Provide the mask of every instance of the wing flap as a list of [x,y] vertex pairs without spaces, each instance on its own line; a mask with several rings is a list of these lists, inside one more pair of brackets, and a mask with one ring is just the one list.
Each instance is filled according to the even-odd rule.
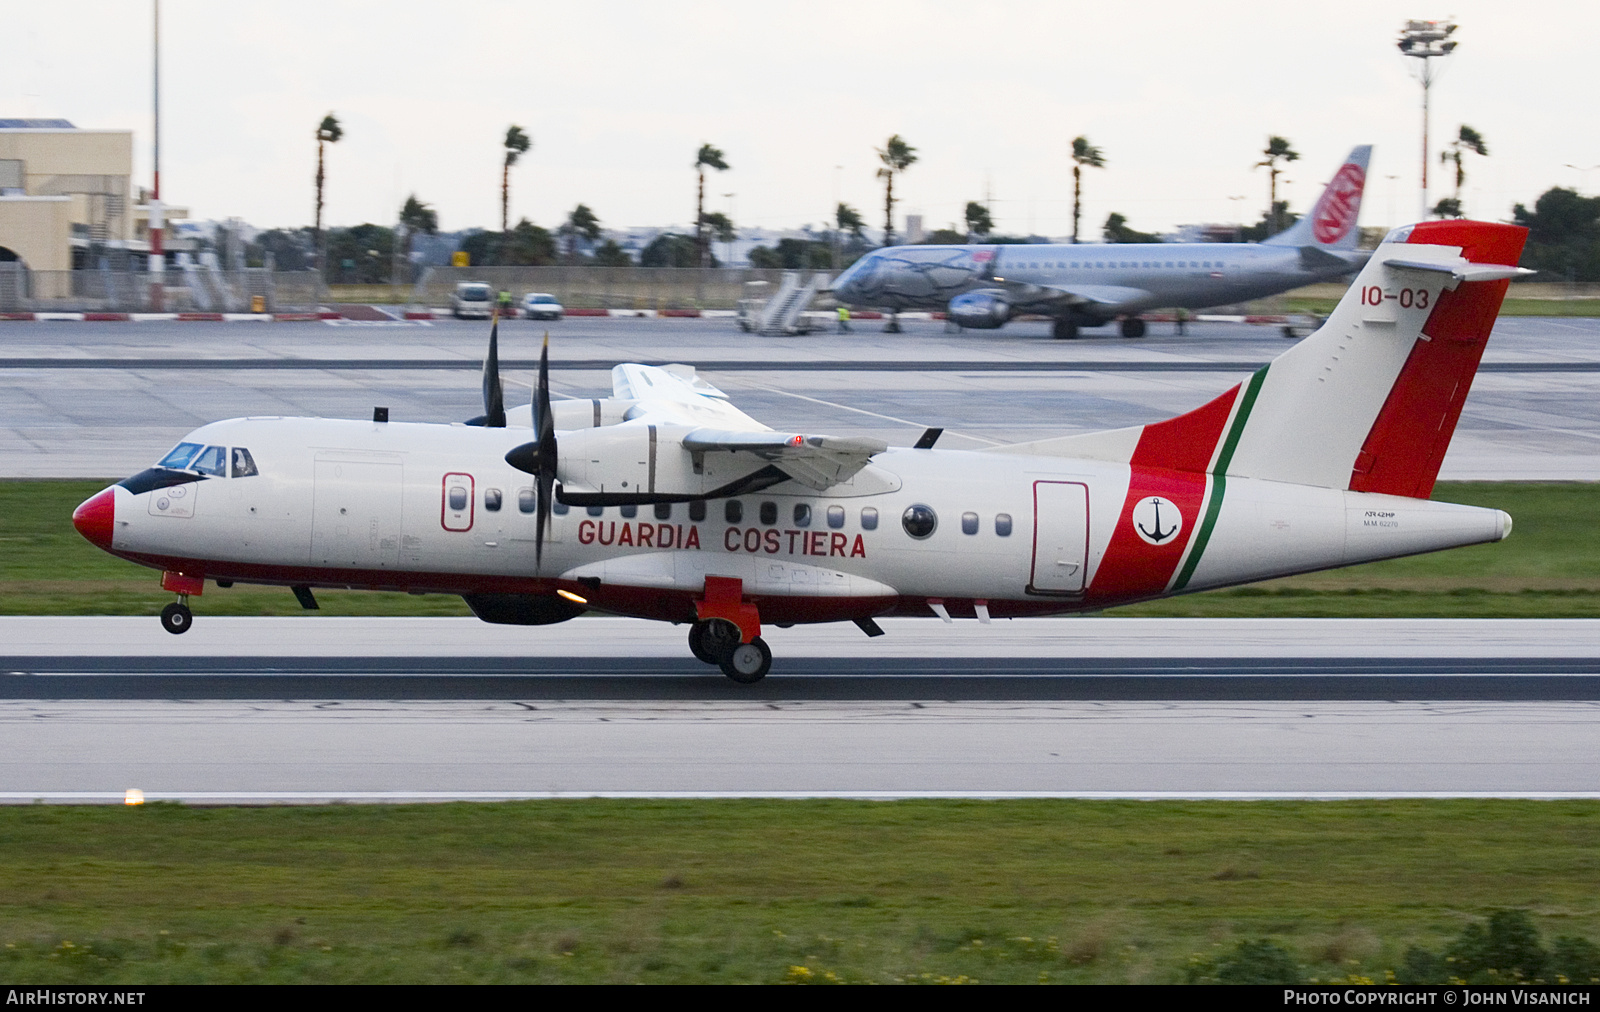
[[696,429],[685,435],[682,441],[683,448],[695,454],[719,451],[750,454],[771,463],[800,483],[820,491],[849,479],[867,465],[871,457],[888,449],[886,441],[866,437],[816,435],[728,430]]

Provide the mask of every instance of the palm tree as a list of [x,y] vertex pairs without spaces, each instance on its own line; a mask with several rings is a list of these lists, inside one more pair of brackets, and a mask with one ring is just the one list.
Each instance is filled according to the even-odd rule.
[[1073,139],[1071,156],[1073,163],[1074,195],[1072,243],[1079,243],[1079,227],[1081,212],[1081,170],[1086,167],[1101,168],[1105,166],[1105,159],[1101,149],[1090,144],[1085,136],[1080,136]]
[[[1480,156],[1488,156],[1487,141],[1474,129],[1464,124],[1459,127],[1457,137],[1440,156],[1441,163],[1455,162],[1455,193],[1452,206],[1454,212],[1448,216],[1461,217],[1461,192],[1465,178],[1463,155],[1467,152],[1473,152]],[[1442,200],[1440,206],[1445,206]]]
[[729,169],[723,151],[706,142],[700,148],[693,166],[697,170],[698,180],[695,238],[698,266],[705,267],[709,265],[710,254],[709,243],[706,234],[706,215],[704,209],[705,172],[708,167],[722,172]]
[[432,235],[438,232],[438,220],[436,211],[413,194],[408,196],[400,212],[399,221],[405,234],[402,255],[408,258],[411,252],[414,234],[420,233]]
[[315,183],[316,194],[315,207],[314,241],[316,254],[316,263],[319,273],[325,272],[326,252],[322,224],[323,220],[325,171],[325,146],[329,143],[337,143],[342,137],[342,128],[335,116],[330,111],[320,123],[315,134],[318,146],[318,161]]
[[974,201],[969,201],[966,206],[964,214],[968,235],[980,237],[986,236],[993,231],[994,225],[989,209],[984,205]]
[[884,246],[892,245],[893,229],[893,188],[895,175],[902,172],[917,160],[916,149],[912,147],[897,134],[890,136],[884,148],[876,149],[882,165],[877,171],[877,177],[885,180],[886,186]]
[[531,148],[531,140],[519,126],[511,125],[507,130],[503,143],[504,151],[502,190],[502,233],[509,230],[509,169],[518,161],[519,157]]
[[568,239],[568,261],[576,261],[576,242],[580,236],[592,243],[597,241],[601,234],[600,222],[594,212],[584,204],[579,203],[570,214],[560,230]]
[[1268,216],[1272,221],[1273,235],[1283,230],[1282,216],[1286,206],[1280,208],[1276,195],[1276,181],[1281,170],[1278,165],[1280,159],[1286,163],[1298,160],[1299,154],[1291,148],[1289,140],[1272,134],[1264,151],[1265,158],[1264,162],[1257,163],[1255,167],[1265,167],[1269,169],[1269,205]]

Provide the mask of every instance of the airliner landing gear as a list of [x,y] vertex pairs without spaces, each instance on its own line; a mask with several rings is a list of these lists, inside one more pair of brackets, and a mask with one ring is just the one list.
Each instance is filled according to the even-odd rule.
[[1076,339],[1079,335],[1077,321],[1070,317],[1055,319],[1052,328],[1052,338],[1057,339]]
[[192,612],[185,601],[171,602],[163,608],[160,614],[161,624],[166,631],[175,635],[184,633],[192,626],[193,620]]
[[1145,336],[1146,330],[1145,322],[1141,318],[1135,317],[1129,317],[1122,320],[1120,326],[1121,336],[1125,338],[1139,338]]

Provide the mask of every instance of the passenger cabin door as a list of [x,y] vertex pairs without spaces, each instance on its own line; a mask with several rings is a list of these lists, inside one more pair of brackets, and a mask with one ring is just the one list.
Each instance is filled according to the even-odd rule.
[[343,568],[394,569],[399,567],[402,519],[403,468],[398,461],[318,458],[315,463],[315,476],[311,554],[312,564]]
[[1076,482],[1038,481],[1034,483],[1035,501],[1035,522],[1032,569],[1028,587],[1030,593],[1053,595],[1076,595],[1084,592],[1088,542],[1088,490],[1085,484]]

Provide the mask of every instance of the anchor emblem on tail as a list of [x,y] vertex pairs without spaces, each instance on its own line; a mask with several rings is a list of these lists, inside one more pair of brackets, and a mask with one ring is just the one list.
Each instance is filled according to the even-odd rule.
[[1136,532],[1142,540],[1151,545],[1162,545],[1170,543],[1183,528],[1183,514],[1171,500],[1157,496],[1150,496],[1142,499],[1134,506],[1131,519]]

